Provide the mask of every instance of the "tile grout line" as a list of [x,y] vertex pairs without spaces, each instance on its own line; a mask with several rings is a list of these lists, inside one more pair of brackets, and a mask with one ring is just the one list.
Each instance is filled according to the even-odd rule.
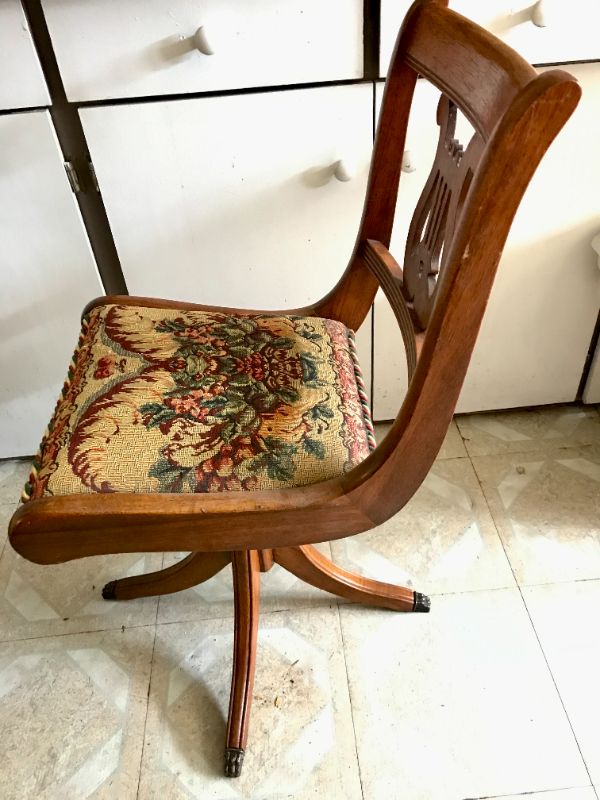
[[[577,737],[558,686],[531,615],[511,561],[493,515],[486,496],[481,479],[472,461],[471,457],[469,457],[483,496],[487,506],[499,539],[512,573],[524,608],[528,618],[534,635],[563,710],[586,772],[590,781],[590,785],[595,790],[590,772],[586,761],[584,757]],[[572,581],[561,582],[562,584],[571,583]]]
[[[136,794],[136,800],[139,798],[141,783],[143,759],[145,748],[145,738],[149,709],[152,681],[152,676],[154,664],[154,657],[156,645],[157,633],[157,625],[160,597],[160,595],[157,599],[155,615],[154,630],[154,634],[152,652],[150,660],[150,671],[148,680],[148,684],[146,704],[146,711],[144,719],[144,724],[142,732],[142,742],[139,765],[138,778],[138,782]],[[164,553],[163,555],[163,563],[164,561]]]
[[[591,784],[584,786],[575,786],[561,787],[557,789],[544,789],[537,791],[529,791],[519,792],[515,795],[511,795],[510,797],[536,797],[540,795],[546,794],[550,795],[556,792],[563,792],[576,791],[580,789],[586,789],[591,788],[595,792],[595,787]],[[480,796],[476,798],[471,798],[468,800],[505,800],[509,796],[502,794],[504,795],[490,795]]]
[[[472,470],[474,474],[490,518],[511,572],[513,576],[514,583],[517,588],[520,588],[515,571],[504,542],[491,507],[488,500],[482,481],[471,456],[468,451],[465,445]],[[513,587],[504,587],[507,588],[515,588]]]
[[520,586],[518,586],[519,592],[526,612],[536,639],[545,662],[562,707],[566,718],[573,735],[573,737],[592,787],[593,787],[593,780],[586,761],[583,754],[576,734],[568,712],[558,686],[554,675],[539,636]]
[[531,625],[534,635],[556,691],[570,728],[584,767],[592,785],[592,778],[589,771],[587,763],[584,757],[564,702],[548,660],[532,618],[520,585],[515,572],[493,514],[488,502],[480,476],[473,463],[471,455],[469,453],[469,459],[476,477],[496,531],[510,568],[524,608]]
[[[148,622],[144,624],[129,624],[123,625],[118,623],[114,626],[65,631],[64,632],[44,633],[38,635],[24,636],[6,639],[0,638],[0,645],[9,644],[15,642],[22,642],[59,637],[83,635],[89,635],[97,633],[107,633],[114,632],[124,629],[126,631],[141,628],[159,627],[163,626],[222,620],[234,620],[234,614],[229,615],[209,616],[194,617],[189,619],[169,620],[162,622]],[[336,601],[333,597],[332,600],[325,603],[321,606],[311,603],[291,606],[284,608],[265,611],[260,617],[295,611],[307,611],[313,608],[331,608]],[[353,602],[347,605],[355,605]]]
[[358,750],[358,743],[356,731],[356,726],[354,716],[354,711],[348,671],[348,665],[346,657],[346,647],[341,616],[341,605],[336,600],[338,621],[342,643],[342,651],[347,682],[348,697],[349,701],[355,747],[356,759],[362,799],[365,800],[364,788],[361,765]]

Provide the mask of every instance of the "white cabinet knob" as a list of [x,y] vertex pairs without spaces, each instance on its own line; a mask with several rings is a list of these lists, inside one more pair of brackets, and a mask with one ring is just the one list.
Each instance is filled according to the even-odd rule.
[[340,159],[335,164],[333,169],[334,177],[341,182],[347,182],[353,179],[356,173],[356,168],[353,163],[346,159]]
[[592,240],[591,244],[592,248],[595,252],[598,258],[598,267],[600,270],[600,233],[598,233]]
[[547,27],[550,21],[550,12],[548,0],[538,0],[532,8],[531,19],[534,24],[539,27]]
[[199,51],[205,55],[211,55],[215,54],[214,43],[209,33],[208,34],[204,25],[198,28],[193,37],[194,45]]
[[404,151],[403,155],[401,168],[403,172],[407,173],[411,173],[417,170],[412,159],[412,152],[408,149]]

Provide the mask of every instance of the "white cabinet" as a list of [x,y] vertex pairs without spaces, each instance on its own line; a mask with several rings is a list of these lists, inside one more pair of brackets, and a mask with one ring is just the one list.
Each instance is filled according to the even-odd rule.
[[[372,86],[358,85],[263,93],[85,109],[80,113],[127,284],[130,293],[241,307],[283,308],[301,305],[321,298],[339,278],[351,253],[361,213],[372,145]],[[354,177],[345,183],[335,178],[334,166],[341,158],[351,165]]]
[[0,458],[34,454],[52,412],[77,340],[80,313],[85,303],[103,291],[73,196],[66,177],[48,112],[30,112],[0,116],[0,241],[2,245],[2,261],[0,301],[1,337],[0,362]]
[[49,97],[38,59],[19,0],[0,0],[0,109],[13,109],[49,105]]
[[169,94],[356,78],[363,75],[363,0],[287,0],[283,3],[270,0],[169,0],[128,0],[121,2],[98,0],[43,0],[43,6],[68,97],[77,101],[161,94]]
[[[512,47],[531,63],[538,64],[600,59],[600,0],[542,0],[541,4],[533,0],[450,0],[450,7],[488,30]],[[406,12],[412,3],[408,0],[382,0],[381,15],[381,75],[386,74],[398,30]],[[543,28],[534,23],[534,19],[544,23]]]
[[[584,88],[581,103],[542,161],[513,223],[459,402],[458,411],[474,411],[574,401],[600,305],[600,272],[589,243],[598,229],[598,188],[600,184],[600,64],[588,64],[569,67]],[[397,215],[391,249],[401,263],[410,211],[430,169],[436,135],[434,91],[419,83],[419,100],[408,139],[417,170],[402,177]],[[383,300],[378,298],[375,313],[375,418],[392,418],[399,407],[406,381],[399,334],[394,347],[395,323]]]

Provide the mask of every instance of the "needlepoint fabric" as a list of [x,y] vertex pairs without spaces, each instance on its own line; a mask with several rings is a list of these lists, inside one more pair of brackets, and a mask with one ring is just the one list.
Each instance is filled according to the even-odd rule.
[[24,492],[24,500],[55,495],[98,492],[174,493],[267,490],[317,483],[342,474],[360,463],[374,447],[373,431],[351,331],[339,322],[317,317],[248,315],[109,304],[93,308],[83,321],[80,337],[64,387]]

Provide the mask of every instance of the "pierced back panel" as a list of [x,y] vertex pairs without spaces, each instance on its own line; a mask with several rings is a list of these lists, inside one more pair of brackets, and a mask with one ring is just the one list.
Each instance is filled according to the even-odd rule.
[[440,131],[436,154],[431,171],[415,210],[408,233],[404,264],[404,295],[411,308],[414,321],[422,330],[427,327],[435,300],[439,277],[445,266],[445,257],[448,253],[459,215],[475,172],[483,154],[484,144],[482,136],[476,130],[465,149],[456,138],[457,107],[446,95],[442,94],[437,108],[437,121]]

